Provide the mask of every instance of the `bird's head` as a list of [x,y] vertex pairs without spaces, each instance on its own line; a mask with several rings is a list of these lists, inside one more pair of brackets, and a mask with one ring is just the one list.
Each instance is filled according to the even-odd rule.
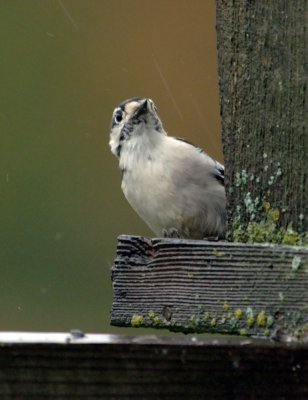
[[123,147],[126,143],[133,138],[135,139],[144,135],[153,135],[154,133],[165,134],[161,121],[157,113],[157,109],[154,103],[151,99],[141,98],[135,97],[122,102],[114,109],[111,122],[110,140],[109,143],[112,153],[116,155],[119,159]]

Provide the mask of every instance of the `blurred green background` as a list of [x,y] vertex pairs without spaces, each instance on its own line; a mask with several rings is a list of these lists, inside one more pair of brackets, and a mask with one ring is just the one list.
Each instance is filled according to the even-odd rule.
[[153,235],[129,206],[120,190],[120,175],[117,161],[108,148],[109,128],[112,111],[119,102],[133,96],[151,97],[156,103],[165,127],[170,134],[183,137],[202,147],[213,156],[222,161],[219,114],[214,0],[2,0],[0,6],[1,56],[0,66],[1,78],[0,107],[1,145],[0,194],[1,207],[0,302],[1,330],[65,331],[75,328],[90,332],[136,333],[136,330],[114,328],[109,326],[109,316],[112,300],[112,289],[110,271],[115,254],[117,235],[124,234]]

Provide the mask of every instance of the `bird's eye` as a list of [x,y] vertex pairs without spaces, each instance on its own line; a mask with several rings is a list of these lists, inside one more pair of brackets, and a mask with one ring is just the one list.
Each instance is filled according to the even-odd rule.
[[120,110],[119,110],[115,113],[115,117],[114,118],[116,123],[120,123],[122,121],[123,117],[123,112]]

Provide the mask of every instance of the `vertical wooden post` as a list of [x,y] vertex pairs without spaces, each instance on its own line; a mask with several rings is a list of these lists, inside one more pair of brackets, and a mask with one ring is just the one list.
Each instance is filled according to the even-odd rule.
[[302,244],[307,241],[308,173],[308,141],[306,129],[307,111],[307,51],[306,22],[307,0],[301,0],[273,2],[266,0],[244,2],[237,0],[217,0],[217,30],[223,143],[226,171],[226,184],[229,218],[229,236],[232,240],[247,242],[271,242],[289,244]]

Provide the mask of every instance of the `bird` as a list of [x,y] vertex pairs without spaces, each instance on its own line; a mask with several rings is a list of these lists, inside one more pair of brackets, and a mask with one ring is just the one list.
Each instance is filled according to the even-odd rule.
[[198,240],[207,239],[224,239],[226,223],[226,199],[224,185],[224,166],[212,158],[201,149],[182,138],[169,136],[165,130],[157,111],[155,103],[149,98],[134,97],[121,102],[114,110],[111,120],[109,144],[112,152],[118,159],[122,177],[121,186],[123,192],[130,205],[147,224],[157,237],[177,238]]

